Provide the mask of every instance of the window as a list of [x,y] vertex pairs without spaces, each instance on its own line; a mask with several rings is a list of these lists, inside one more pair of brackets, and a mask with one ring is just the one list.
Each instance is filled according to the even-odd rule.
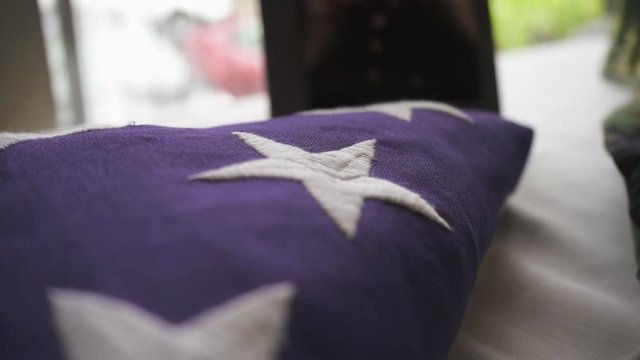
[[[132,0],[111,1],[103,0],[41,0],[41,10],[58,111],[60,124],[79,123],[109,125],[120,125],[130,122],[165,125],[214,126],[226,123],[265,118],[269,113],[268,97],[266,93],[264,52],[262,48],[262,29],[257,0],[164,0],[160,1]],[[73,21],[72,32],[64,31],[68,21]]]

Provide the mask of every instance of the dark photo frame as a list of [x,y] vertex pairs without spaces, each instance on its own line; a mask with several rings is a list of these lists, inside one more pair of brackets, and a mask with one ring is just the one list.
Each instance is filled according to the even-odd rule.
[[471,0],[383,0],[375,1],[353,0],[284,0],[274,1],[262,0],[262,14],[265,30],[265,44],[272,113],[276,116],[309,109],[356,105],[374,102],[407,99],[423,99],[444,101],[455,105],[499,111],[494,64],[494,49],[487,1]]

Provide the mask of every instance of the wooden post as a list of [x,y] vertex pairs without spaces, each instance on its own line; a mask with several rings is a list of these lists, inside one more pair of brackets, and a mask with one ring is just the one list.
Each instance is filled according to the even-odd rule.
[[0,131],[30,131],[55,128],[55,110],[46,58],[37,0],[0,0]]

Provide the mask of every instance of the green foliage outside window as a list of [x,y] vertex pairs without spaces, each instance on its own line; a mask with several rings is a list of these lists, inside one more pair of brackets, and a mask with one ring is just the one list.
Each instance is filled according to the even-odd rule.
[[492,16],[492,20],[496,45],[500,49],[505,49],[529,45],[538,42],[561,38],[570,35],[578,30],[587,23],[600,17],[606,11],[606,0],[489,0]]
[[[640,85],[640,1],[636,0],[624,0],[620,4],[615,34],[605,69],[605,74],[608,78],[619,82],[631,84],[636,86]],[[640,110],[640,96],[636,100],[636,105]]]

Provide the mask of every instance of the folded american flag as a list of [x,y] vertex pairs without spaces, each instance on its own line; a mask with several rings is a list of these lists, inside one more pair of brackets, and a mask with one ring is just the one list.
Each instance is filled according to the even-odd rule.
[[516,186],[531,143],[532,131],[488,113],[461,111],[443,104],[427,102],[402,102],[306,113],[256,123],[205,129],[190,129],[138,126],[86,131],[57,136],[0,134],[0,359],[227,359],[444,359],[458,329],[481,260],[489,244],[504,199]]

